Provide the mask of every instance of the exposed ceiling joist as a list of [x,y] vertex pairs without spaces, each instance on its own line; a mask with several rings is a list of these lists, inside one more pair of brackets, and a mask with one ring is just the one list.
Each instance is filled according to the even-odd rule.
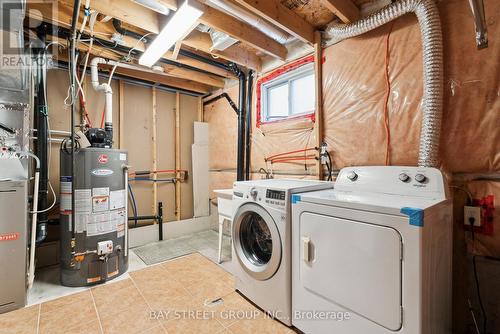
[[[168,73],[155,72],[149,69],[144,67],[130,68],[117,67],[114,73],[122,74],[127,76],[165,85],[178,88],[206,94],[211,91],[211,86],[197,82],[193,80],[183,79],[178,77],[172,76]],[[119,61],[121,57],[108,49],[100,47],[93,47],[91,53],[93,56],[104,57],[111,60]],[[87,52],[89,49],[88,45],[81,43],[79,45],[79,50]],[[66,51],[59,54],[60,59],[68,60]],[[66,45],[67,41],[65,40],[55,38],[61,45]],[[129,65],[132,67],[133,64]]]
[[260,72],[261,66],[261,59],[255,53],[251,52],[240,45],[234,45],[223,51],[210,50],[212,43],[211,39],[209,35],[198,31],[193,31],[187,38],[183,40],[183,44],[207,53],[211,53],[216,56]]
[[287,48],[245,23],[236,19],[229,15],[207,6],[204,6],[204,13],[200,19],[200,22],[217,30],[225,33],[238,40],[251,46],[260,51],[280,59],[285,60],[287,55]]
[[[129,0],[95,0],[91,2],[90,8],[97,10],[100,14],[108,15],[152,33],[158,34],[160,30],[160,25],[159,14],[143,6]],[[74,6],[74,0],[59,0],[59,2],[65,5]]]
[[314,43],[314,34],[315,28],[293,11],[284,6],[277,0],[268,0],[264,1],[254,0],[235,0],[240,4],[249,10],[262,17],[292,35],[307,43],[312,44]]
[[[58,14],[55,18],[50,12],[52,7],[38,3],[28,3],[28,9],[37,9],[28,11],[28,17],[39,20],[46,20],[50,18],[49,23],[65,28],[70,28],[71,24],[71,14],[72,10],[70,7],[63,5],[59,5],[58,10]],[[234,74],[218,67],[198,60],[183,56],[180,54],[175,61],[181,64],[187,65],[227,78],[235,78]],[[105,23],[97,21],[95,24],[94,29],[98,38],[109,40],[110,34],[115,32],[114,28],[110,22]],[[123,36],[124,46],[130,48],[134,47],[138,51],[144,51],[144,44],[131,37]],[[170,51],[165,54],[163,58],[168,59],[172,59],[172,52]],[[89,34],[88,25],[84,32]],[[219,83],[217,84],[222,84],[220,78],[217,78]],[[99,34],[104,32],[106,35]]]
[[321,0],[323,5],[331,11],[345,23],[350,23],[355,21],[360,18],[360,12],[354,3],[350,0]]

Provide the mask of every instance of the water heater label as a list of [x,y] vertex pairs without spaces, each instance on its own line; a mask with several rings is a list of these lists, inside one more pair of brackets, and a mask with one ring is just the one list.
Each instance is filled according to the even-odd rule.
[[75,192],[75,210],[76,214],[81,213],[91,213],[92,211],[91,190],[89,189],[76,189]]
[[120,153],[119,156],[119,160],[122,161],[126,161],[127,157],[127,154],[125,153]]
[[125,207],[125,190],[118,190],[116,191],[111,191],[110,194],[110,210],[120,209]]
[[107,196],[98,196],[92,198],[92,211],[95,213],[109,211],[109,197]]
[[108,176],[113,174],[113,171],[109,169],[95,169],[91,171],[92,174],[96,176]]

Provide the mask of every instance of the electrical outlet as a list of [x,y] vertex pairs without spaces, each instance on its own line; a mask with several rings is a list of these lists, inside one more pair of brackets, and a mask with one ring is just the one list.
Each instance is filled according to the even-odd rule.
[[471,220],[473,220],[473,226],[478,227],[482,226],[481,225],[481,207],[477,206],[464,206],[464,224],[468,226],[472,225],[471,224]]

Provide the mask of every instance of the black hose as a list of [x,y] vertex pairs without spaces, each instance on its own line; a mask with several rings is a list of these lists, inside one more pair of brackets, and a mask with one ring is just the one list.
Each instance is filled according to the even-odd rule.
[[327,150],[326,153],[329,160],[329,166],[327,163],[328,170],[328,174],[329,172],[327,180],[330,181],[332,181],[332,175],[333,165],[332,161],[331,156]]
[[132,188],[130,184],[128,184],[128,188],[130,196],[132,200],[132,205],[134,217],[134,227],[137,227],[138,223],[138,218],[137,207],[135,197]]
[[122,23],[119,19],[113,18],[112,22],[115,29],[118,33],[124,36],[128,36],[136,39],[145,41],[145,43],[150,43],[151,39],[148,37],[127,29],[126,29],[122,27]]
[[217,96],[208,100],[203,102],[203,104],[204,106],[210,104],[219,100],[223,98],[225,98],[228,102],[231,107],[235,112],[237,114],[239,113],[238,108],[234,102],[229,95],[225,92]]

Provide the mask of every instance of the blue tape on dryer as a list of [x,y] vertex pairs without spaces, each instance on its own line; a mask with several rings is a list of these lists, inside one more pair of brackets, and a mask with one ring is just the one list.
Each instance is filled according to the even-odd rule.
[[415,226],[419,227],[423,227],[424,225],[424,210],[416,208],[406,207],[404,207],[399,211],[403,214],[407,215],[409,218],[409,224]]
[[294,194],[293,196],[292,194],[291,200],[292,204],[295,204],[301,201],[301,196],[299,195]]

